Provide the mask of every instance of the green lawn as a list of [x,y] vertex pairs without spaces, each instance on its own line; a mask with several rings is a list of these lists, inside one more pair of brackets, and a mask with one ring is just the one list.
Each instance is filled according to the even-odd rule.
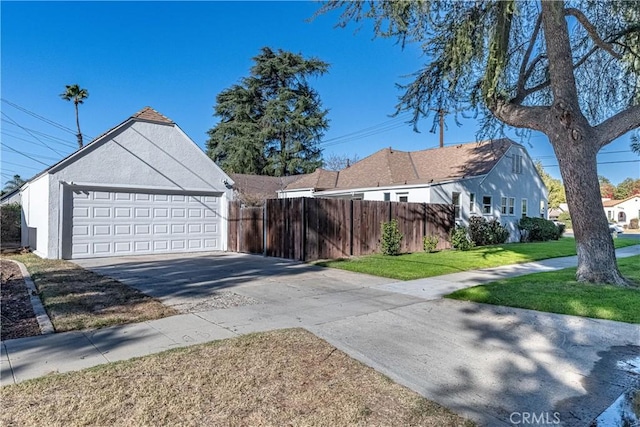
[[447,296],[449,298],[484,303],[530,309],[540,311],[604,319],[640,324],[640,255],[617,260],[622,274],[638,284],[638,288],[626,288],[604,285],[579,283],[575,281],[576,268],[570,268],[553,272],[539,273],[506,279],[457,291]]
[[[550,258],[576,255],[575,240],[572,238],[563,238],[557,241],[534,243],[514,243],[476,248],[469,251],[446,250],[434,253],[426,253],[422,252],[395,256],[387,256],[378,254],[354,258],[318,262],[317,265],[342,269],[362,273],[402,280],[410,280],[490,267],[535,261]],[[633,239],[614,239],[617,248],[633,245],[638,243]]]

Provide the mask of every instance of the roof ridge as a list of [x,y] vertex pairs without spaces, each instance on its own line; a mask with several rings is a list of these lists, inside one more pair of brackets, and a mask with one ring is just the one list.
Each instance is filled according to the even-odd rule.
[[131,116],[131,119],[135,119],[168,124],[175,124],[175,122],[151,107],[150,106],[146,106]]

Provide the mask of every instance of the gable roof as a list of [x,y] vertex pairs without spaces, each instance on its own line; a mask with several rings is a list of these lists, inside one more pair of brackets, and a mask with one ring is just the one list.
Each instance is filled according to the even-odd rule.
[[333,172],[320,169],[286,187],[285,190],[312,188],[317,190],[362,188],[417,184],[426,184],[484,175],[488,174],[511,146],[517,144],[509,139],[508,138],[409,152],[400,151],[389,148],[385,148],[369,156],[338,172]]
[[253,198],[262,200],[277,197],[277,192],[282,190],[288,185],[307,175],[299,175],[279,177],[265,176],[245,174],[230,173],[229,175],[234,182],[233,188],[241,194]]
[[633,195],[621,200],[609,200],[603,201],[603,206],[606,207],[613,207],[617,205],[637,197],[640,197],[640,194],[635,194]]
[[107,135],[122,127],[132,121],[144,121],[167,125],[176,126],[175,122],[148,106],[146,106],[124,121],[99,135],[79,149],[70,154],[56,163],[48,167],[28,180],[27,183],[31,182],[46,173],[57,170],[87,153],[93,150],[104,138]]
[[300,175],[298,179],[285,187],[285,190],[307,189],[312,188],[318,190],[331,189],[336,187],[337,179],[340,172],[327,170],[319,168],[312,173],[304,175]]

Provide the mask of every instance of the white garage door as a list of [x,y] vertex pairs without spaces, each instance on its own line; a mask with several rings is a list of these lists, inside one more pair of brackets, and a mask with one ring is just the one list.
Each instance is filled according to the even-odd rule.
[[73,190],[72,227],[72,258],[102,257],[142,254],[185,252],[221,250],[221,233],[220,198],[215,196],[186,194],[156,194],[86,190]]

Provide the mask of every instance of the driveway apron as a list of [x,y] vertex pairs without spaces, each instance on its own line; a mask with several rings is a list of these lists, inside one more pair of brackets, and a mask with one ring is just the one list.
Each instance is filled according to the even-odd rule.
[[[450,289],[451,281],[421,279],[420,283],[409,284],[410,292],[392,280],[331,269],[323,269],[286,260],[239,254],[214,253],[185,256],[164,256],[99,259],[77,261],[81,266],[119,280],[174,306],[197,302],[222,293],[232,293],[255,303],[223,309],[193,310],[180,316],[102,330],[85,334],[94,364],[155,352],[167,348],[247,333],[280,328],[305,327],[346,353],[428,398],[488,426],[523,425],[524,420],[537,420],[538,425],[587,426],[628,388],[640,386],[637,366],[640,353],[640,326],[614,322],[442,299],[438,293],[423,291],[431,285]],[[48,340],[38,354],[38,337],[26,346],[12,340],[3,343],[3,383],[7,381],[6,358],[21,375],[16,381],[39,375],[38,363],[48,363],[47,370],[59,370],[45,355],[54,345]],[[136,340],[128,339],[119,344],[120,337],[131,337],[143,335],[146,348],[136,348]],[[77,369],[87,366],[87,358],[83,357]],[[62,341],[66,334],[46,337]]]

